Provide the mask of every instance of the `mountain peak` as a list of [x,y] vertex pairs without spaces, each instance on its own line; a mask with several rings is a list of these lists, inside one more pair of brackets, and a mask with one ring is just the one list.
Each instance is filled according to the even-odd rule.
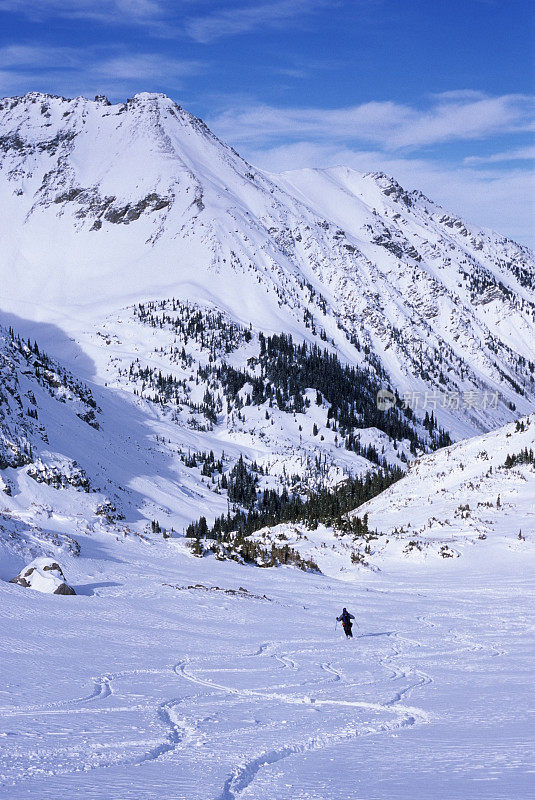
[[132,99],[138,101],[159,101],[175,105],[174,101],[171,100],[165,93],[153,92],[145,92],[141,92],[135,93]]

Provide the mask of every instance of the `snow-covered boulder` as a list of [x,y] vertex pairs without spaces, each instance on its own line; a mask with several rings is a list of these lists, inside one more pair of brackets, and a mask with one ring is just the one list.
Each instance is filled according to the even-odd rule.
[[76,595],[74,589],[67,584],[62,570],[58,563],[51,558],[45,557],[40,557],[35,559],[29,564],[15,577],[10,582],[15,583],[26,588],[31,588],[44,593],[64,595]]

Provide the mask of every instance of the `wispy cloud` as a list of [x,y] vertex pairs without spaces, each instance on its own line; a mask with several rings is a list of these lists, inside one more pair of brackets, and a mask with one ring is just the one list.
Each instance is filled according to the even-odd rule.
[[495,97],[481,96],[461,100],[437,98],[430,108],[422,110],[406,105],[387,101],[366,103],[355,106],[335,109],[311,108],[278,108],[262,104],[250,104],[216,115],[210,122],[218,134],[235,142],[272,142],[278,139],[302,139],[373,143],[389,150],[418,147],[451,141],[481,139],[497,133],[533,130],[535,114],[535,97],[517,94]]
[[160,15],[163,7],[155,0],[0,0],[0,12],[15,12],[23,14],[27,17],[38,20],[48,18],[52,15],[74,19],[92,19],[110,22],[111,21],[147,20]]
[[79,66],[83,58],[79,49],[65,46],[52,48],[38,45],[12,45],[0,48],[0,69],[21,68],[32,70],[40,70],[52,67],[57,68],[59,64],[66,68]]
[[255,3],[248,0],[234,0],[230,3],[221,4],[216,0],[182,0],[176,3],[159,0],[0,0],[0,12],[15,12],[35,21],[49,20],[53,17],[78,20],[91,20],[107,24],[142,25],[147,33],[167,38],[187,37],[200,44],[206,44],[222,38],[250,32],[263,27],[275,27],[288,24],[291,19],[298,19],[329,6],[338,6],[343,0],[277,0]]
[[276,26],[287,23],[291,18],[300,18],[305,14],[311,13],[329,5],[337,5],[336,0],[276,0],[275,2],[251,3],[243,5],[235,5],[191,18],[186,21],[186,33],[198,43],[208,43],[220,38],[245,33],[266,26]]
[[432,144],[463,139],[481,139],[497,133],[506,133],[533,130],[535,122],[535,97],[517,94],[509,94],[496,97],[480,97],[476,99],[453,100],[449,98],[446,102],[441,102],[428,113],[417,114],[407,127],[401,128],[393,134],[393,147]]
[[92,68],[93,73],[107,76],[119,80],[160,81],[165,80],[169,86],[187,76],[199,73],[202,69],[201,62],[176,59],[152,53],[147,54],[127,55],[120,55],[95,63]]
[[119,46],[93,47],[84,49],[69,47],[45,47],[26,45],[18,45],[0,48],[0,95],[21,94],[33,89],[68,95],[107,93],[113,98],[123,97],[132,91],[159,89],[164,85],[169,91],[182,88],[185,78],[203,72],[204,64],[198,61],[174,58],[157,53],[145,52],[133,54]]
[[505,151],[492,154],[485,156],[471,156],[464,158],[463,163],[466,165],[489,164],[494,164],[515,161],[535,161],[535,146],[529,146],[527,147],[517,148],[509,151]]
[[[445,160],[436,156],[446,143],[480,141],[487,144],[496,137],[505,142],[515,134],[533,130],[535,114],[535,97],[517,94],[492,97],[478,91],[462,90],[433,95],[424,108],[386,101],[366,103],[351,107],[332,109],[308,108],[279,108],[238,99],[233,109],[219,112],[209,122],[215,133],[235,145],[251,163],[275,172],[306,167],[322,168],[344,164],[361,171],[379,170],[388,172],[408,188],[418,188],[450,209],[475,222],[506,232],[520,241],[535,245],[533,224],[535,192],[534,179],[525,162],[535,155],[535,148],[515,146],[490,155]],[[232,105],[228,97],[224,100],[228,109]]]

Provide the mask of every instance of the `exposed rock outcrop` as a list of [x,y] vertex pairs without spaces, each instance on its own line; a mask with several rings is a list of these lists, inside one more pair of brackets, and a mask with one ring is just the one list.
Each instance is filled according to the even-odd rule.
[[35,559],[29,564],[15,577],[10,582],[15,583],[26,588],[31,588],[44,593],[63,595],[75,595],[76,593],[72,587],[68,585],[61,567],[54,559],[46,557],[41,557]]

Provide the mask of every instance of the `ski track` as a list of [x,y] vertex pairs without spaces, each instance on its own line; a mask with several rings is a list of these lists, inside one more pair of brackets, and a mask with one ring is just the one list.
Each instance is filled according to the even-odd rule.
[[[73,706],[88,702],[107,699],[113,692],[111,681],[135,675],[156,674],[164,674],[167,670],[155,669],[136,669],[113,673],[108,673],[92,679],[94,683],[94,689],[90,694],[75,698],[52,702],[39,706],[29,706],[18,708],[0,708],[0,716],[10,717],[14,716],[35,714],[74,713],[82,713],[87,710],[90,714],[93,709],[70,709],[69,706]],[[118,707],[108,710],[128,710],[134,707],[123,708]]]
[[281,654],[279,655],[274,653],[273,658],[282,663],[285,669],[298,670],[298,666],[296,662],[287,655]]
[[313,698],[306,695],[295,696],[250,689],[238,689],[213,682],[195,675],[187,670],[186,661],[179,661],[174,668],[176,674],[188,681],[219,691],[244,697],[255,697],[287,703],[293,705],[304,705],[314,704],[319,707],[326,706],[337,706],[351,708],[367,709],[381,711],[386,711],[404,714],[414,721],[427,722],[429,718],[427,713],[422,709],[411,706],[399,706],[394,709],[385,704],[371,702]]
[[[116,712],[150,711],[151,703],[106,706],[106,702],[114,693],[114,683],[138,675],[163,675],[172,673],[182,679],[214,692],[223,692],[243,699],[252,698],[264,701],[325,709],[369,710],[392,715],[392,720],[373,724],[366,722],[347,722],[337,730],[322,733],[293,744],[267,750],[237,766],[232,770],[216,800],[236,800],[263,768],[295,755],[322,749],[363,736],[376,734],[428,722],[430,717],[423,709],[401,703],[408,694],[432,681],[425,673],[406,667],[398,668],[391,662],[403,653],[403,645],[420,646],[417,642],[392,634],[390,654],[377,659],[381,665],[390,667],[391,678],[416,678],[384,703],[355,700],[320,698],[301,693],[292,694],[266,689],[247,689],[237,688],[203,678],[191,671],[189,658],[164,668],[133,669],[106,673],[93,679],[93,690],[89,694],[40,706],[30,706],[19,709],[0,709],[0,716],[63,714],[108,714]],[[49,775],[62,775],[126,765],[136,766],[165,757],[198,741],[200,734],[198,727],[178,715],[178,706],[184,701],[184,697],[175,697],[162,701],[155,709],[156,716],[167,730],[165,739],[151,747],[143,755],[121,757],[91,764],[87,758],[68,767],[50,770]],[[266,656],[278,662],[284,670],[299,671],[298,662],[287,653],[272,652],[282,645],[290,642],[275,641],[263,643],[254,653],[245,654],[253,657]],[[346,677],[327,660],[314,664],[332,679],[327,683],[347,683]],[[90,745],[91,750],[103,751],[108,746],[93,741]],[[302,652],[312,652],[312,642]],[[324,679],[315,689],[328,685]],[[312,681],[306,681],[296,686],[302,688]]]
[[373,727],[368,725],[359,730],[356,726],[348,725],[338,732],[315,736],[303,742],[267,751],[245,763],[236,767],[230,776],[226,780],[222,791],[214,800],[236,800],[239,796],[253,781],[262,767],[276,763],[292,756],[324,749],[365,736],[381,733],[391,732],[405,726],[416,724],[414,718],[410,717],[402,720],[386,723]]
[[448,633],[453,641],[461,646],[459,652],[466,650],[470,652],[480,653],[483,651],[492,657],[497,657],[506,655],[507,651],[502,649],[497,649],[497,648],[478,641],[475,641],[466,634],[452,628],[448,629]]
[[318,665],[326,672],[332,675],[335,682],[342,681],[342,674],[334,668],[332,666],[330,662],[324,662]]
[[[59,701],[39,707],[27,707],[23,709],[0,709],[0,717],[30,716],[41,715],[104,714],[150,710],[151,705],[146,703],[127,706],[117,706],[105,708],[75,707],[86,702],[105,700],[113,694],[112,681],[140,675],[165,675],[173,671],[171,666],[164,669],[135,669],[106,674],[94,679],[94,688],[91,693],[82,697]],[[154,746],[143,755],[135,758],[127,757],[94,764],[86,762],[76,764],[69,768],[49,769],[46,774],[50,777],[120,766],[138,766],[148,761],[153,761],[181,746],[185,746],[197,736],[197,729],[176,717],[176,707],[184,699],[180,697],[162,702],[156,709],[157,717],[169,731],[166,741]],[[92,742],[90,746],[92,750],[102,751],[109,746],[98,742]]]
[[[494,646],[485,644],[480,642],[476,642],[465,634],[455,629],[450,627],[447,631],[452,642],[459,646],[456,652],[459,653],[464,651],[473,652],[477,652],[486,651],[492,657],[500,657],[506,655],[508,651]],[[421,615],[416,618],[420,623],[438,631],[439,625],[431,620],[428,615]]]
[[415,689],[420,688],[433,682],[429,675],[419,670],[411,670],[403,673],[403,677],[410,677],[411,674],[419,677],[418,680],[399,690],[395,694],[385,705],[389,706],[393,706],[401,701],[406,696],[410,694]]
[[432,622],[429,616],[430,615],[421,615],[416,617],[419,623],[436,630],[439,626],[434,622]]
[[454,628],[449,628],[447,632],[452,640],[460,645],[459,652],[465,650],[476,653],[486,649],[484,645],[475,641],[466,635],[461,633]]
[[105,699],[112,694],[112,690],[110,682],[111,680],[110,676],[105,675],[95,680],[95,689],[93,695],[89,700]]
[[[227,779],[221,792],[214,800],[235,800],[251,784],[262,767],[281,761],[291,756],[315,750],[324,749],[338,743],[355,739],[361,736],[390,731],[417,724],[426,724],[429,720],[429,715],[421,708],[399,704],[401,699],[411,691],[431,681],[430,677],[421,673],[419,679],[401,690],[385,704],[360,701],[316,698],[305,695],[288,695],[264,690],[240,689],[224,685],[196,675],[188,669],[189,660],[182,660],[175,665],[174,670],[179,677],[198,685],[214,690],[244,698],[255,698],[293,705],[313,705],[320,708],[329,707],[378,711],[393,714],[396,719],[373,726],[366,723],[345,726],[337,732],[318,735],[296,744],[268,750],[236,767]],[[334,681],[342,681],[342,675],[328,662],[317,664],[326,672],[334,676]]]
[[271,652],[281,645],[290,643],[292,642],[274,641],[272,642],[268,642],[261,644],[259,648],[251,655],[256,656],[267,655],[281,663],[285,669],[290,669],[296,671],[299,669],[297,662],[286,653],[277,653]]
[[[467,652],[479,653],[483,651],[494,657],[506,655],[507,651],[499,648],[476,641],[470,637],[465,633],[461,632],[455,628],[449,627],[446,632],[450,639],[457,647],[456,653]],[[430,620],[428,615],[421,615],[416,618],[420,623],[432,629],[438,630],[440,626]]]
[[260,645],[257,651],[256,651],[251,655],[255,656],[259,656],[265,653],[269,648],[273,646],[273,643],[272,643],[267,642]]
[[183,698],[181,697],[163,702],[157,709],[157,714],[162,723],[170,729],[168,734],[167,741],[154,747],[145,754],[132,763],[140,765],[149,761],[154,761],[167,754],[173,752],[180,747],[184,747],[194,739],[197,732],[195,728],[189,725],[183,720],[179,720],[176,715],[176,707],[182,702]]
[[[155,707],[149,703],[130,705],[106,706],[106,702],[114,693],[114,683],[138,675],[154,676],[171,674],[212,692],[220,692],[240,698],[308,707],[313,706],[319,710],[338,709],[370,710],[391,715],[393,719],[373,722],[340,721],[339,727],[281,747],[267,749],[235,765],[214,800],[237,800],[264,768],[300,754],[324,749],[365,736],[385,733],[429,722],[431,717],[421,708],[407,704],[406,699],[414,692],[434,681],[427,673],[399,661],[405,661],[421,649],[422,643],[415,639],[400,635],[395,631],[385,631],[382,635],[388,637],[389,647],[386,653],[376,652],[377,663],[388,671],[388,679],[407,681],[390,698],[380,703],[361,700],[333,699],[278,691],[279,687],[252,689],[229,686],[201,676],[192,671],[189,657],[163,668],[132,669],[106,673],[94,678],[92,691],[85,695],[40,706],[30,706],[18,709],[0,709],[0,717],[40,714],[105,714],[123,711],[149,711]],[[53,769],[49,775],[60,775],[126,765],[137,766],[166,757],[171,758],[174,753],[206,738],[198,728],[198,721],[188,722],[177,710],[186,697],[180,696],[163,700],[155,709],[156,716],[167,731],[164,739],[150,747],[142,755],[118,757],[96,764],[85,759],[69,768]],[[256,651],[242,654],[248,658],[264,656],[280,664],[283,670],[300,671],[299,663],[286,652],[275,652],[281,646],[300,643],[289,640],[262,643]],[[297,689],[314,684],[312,691],[321,691],[321,687],[340,683],[349,685],[346,676],[329,661],[318,661],[313,664],[326,675],[319,681],[310,679],[296,685]],[[446,631],[457,652],[468,650],[475,653],[485,650],[497,655],[502,654],[450,627]],[[316,644],[308,642],[307,646],[295,649],[298,654],[313,654]],[[423,615],[417,620],[432,630],[440,627]],[[105,750],[109,745],[90,742],[91,751]],[[221,671],[236,672],[251,671],[232,667]]]
[[112,692],[110,684],[111,676],[105,675],[97,678],[93,678],[94,688],[90,694],[81,697],[52,702],[39,706],[30,706],[19,708],[4,708],[0,709],[0,716],[13,716],[33,714],[41,714],[54,713],[57,709],[57,713],[68,713],[68,706],[98,700],[102,700],[109,696]]
[[396,691],[392,697],[385,702],[385,706],[391,708],[395,708],[405,697],[410,695],[415,689],[421,688],[426,685],[433,683],[433,679],[425,672],[407,665],[397,665],[394,660],[401,656],[406,658],[408,654],[404,652],[403,645],[411,647],[419,650],[422,646],[421,641],[402,636],[397,631],[387,632],[390,642],[390,654],[385,655],[378,657],[378,662],[380,666],[386,668],[390,673],[389,678],[395,680],[417,678],[410,683]]

